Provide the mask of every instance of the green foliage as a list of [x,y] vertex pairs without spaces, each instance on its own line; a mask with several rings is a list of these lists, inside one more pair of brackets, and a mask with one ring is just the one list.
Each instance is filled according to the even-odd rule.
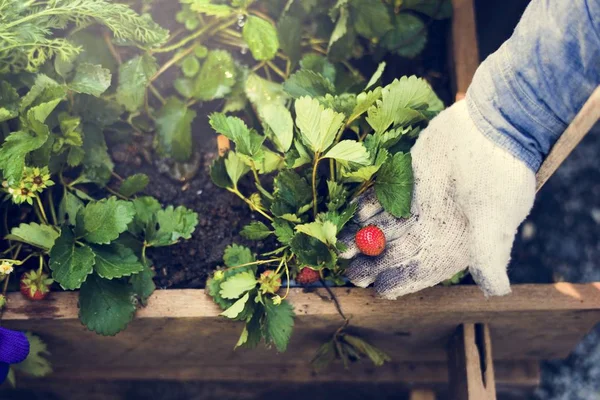
[[[47,265],[55,281],[65,290],[80,289],[80,319],[88,328],[101,334],[113,335],[122,330],[133,317],[138,299],[143,305],[155,289],[151,264],[146,255],[147,248],[170,245],[191,237],[197,223],[197,215],[183,207],[162,207],[157,200],[150,197],[133,198],[149,184],[147,175],[136,174],[116,183],[105,134],[139,129],[140,111],[147,103],[147,89],[159,67],[150,52],[166,42],[167,32],[146,16],[139,16],[126,5],[107,1],[57,0],[25,8],[19,2],[8,0],[0,3],[0,122],[1,126],[0,171],[7,200],[1,207],[26,207],[18,211],[12,208],[7,212],[20,218],[2,234],[13,250],[5,252],[18,266],[20,262],[14,249],[26,246],[25,256],[39,258],[42,270]],[[192,111],[181,114],[180,110],[167,104],[163,110],[152,108],[152,118],[163,148],[173,157],[185,158],[191,151],[189,122],[196,114]],[[102,198],[107,191],[116,195]]]
[[11,383],[14,388],[16,386],[14,378],[14,371],[34,377],[43,377],[52,373],[52,366],[47,358],[52,354],[48,351],[46,343],[44,343],[40,337],[29,332],[25,332],[30,346],[30,350],[26,359],[20,363],[11,365],[12,380]]
[[[325,60],[317,57],[305,57],[301,62],[303,67],[283,85],[290,94],[303,94],[290,105],[291,112],[279,102],[265,106],[260,96],[251,101],[261,108],[257,113],[263,125],[262,132],[251,129],[239,118],[219,113],[210,116],[211,127],[234,142],[235,148],[213,164],[211,175],[215,183],[241,198],[263,218],[244,227],[240,233],[248,239],[261,240],[274,234],[280,246],[256,259],[246,247],[232,245],[225,251],[224,262],[227,268],[216,272],[209,281],[207,291],[224,310],[223,316],[246,322],[237,346],[256,345],[261,338],[281,351],[286,349],[291,334],[293,311],[275,289],[267,290],[263,283],[270,276],[292,279],[303,268],[307,266],[318,271],[326,281],[340,283],[344,268],[337,255],[345,248],[338,240],[338,235],[356,212],[357,205],[353,200],[372,186],[385,211],[397,217],[409,217],[413,180],[410,154],[397,151],[399,143],[409,149],[408,133],[420,128],[441,109],[439,100],[425,81],[414,77],[404,77],[382,87],[374,87],[381,78],[385,64],[381,64],[367,85],[371,91],[335,93],[331,82],[335,79],[335,72]],[[388,359],[386,355],[363,340],[344,332],[322,348],[320,359],[330,360],[341,358],[345,362],[365,356],[378,366]],[[269,152],[287,161],[269,172],[257,168]],[[253,172],[257,192],[246,196],[237,184],[249,171]],[[301,80],[298,76],[316,76],[331,87],[314,90],[316,79]],[[268,111],[270,107],[280,107],[280,114]]]
[[57,0],[43,3],[34,7],[24,6],[18,0],[5,0],[0,5],[0,72],[19,72],[23,69],[34,73],[47,61],[51,60],[55,57],[63,61],[73,60],[81,50],[79,46],[64,38],[51,36],[53,32],[63,30],[70,22],[82,28],[95,22],[108,27],[118,39],[135,43],[141,46],[155,47],[167,41],[168,32],[148,18],[138,15],[126,5],[102,0]]
[[[191,236],[199,220],[196,214],[184,207],[164,206],[152,197],[136,197],[149,184],[147,175],[138,174],[122,179],[116,175],[108,144],[120,141],[139,141],[141,135],[153,135],[154,156],[168,157],[178,168],[194,154],[193,125],[202,102],[216,101],[222,111],[210,116],[211,127],[234,142],[233,150],[214,162],[210,172],[214,183],[242,199],[260,217],[240,232],[250,240],[276,240],[278,248],[257,258],[248,248],[232,245],[225,250],[224,268],[207,281],[207,291],[229,318],[246,323],[237,346],[255,347],[261,340],[284,352],[291,335],[294,311],[284,298],[275,293],[282,277],[289,282],[303,265],[315,268],[327,282],[339,282],[343,271],[337,256],[342,247],[336,238],[357,209],[352,200],[372,186],[385,209],[396,216],[408,216],[412,186],[411,156],[396,149],[410,147],[410,140],[443,106],[426,82],[412,76],[378,87],[385,66],[383,62],[368,81],[351,65],[354,58],[392,52],[414,58],[426,44],[427,20],[448,17],[450,1],[416,0],[398,2],[358,0],[321,1],[180,0],[181,8],[172,16],[180,25],[172,36],[149,17],[157,4],[144,1],[142,16],[123,3],[104,0],[55,0],[26,6],[15,0],[0,1],[0,171],[7,200],[2,207],[15,205],[28,208],[2,236],[10,241],[27,246],[32,257],[46,258],[54,279],[66,290],[80,289],[80,319],[87,328],[104,335],[115,335],[131,321],[138,302],[144,305],[154,290],[152,263],[146,255],[148,249],[172,245]],[[377,352],[348,338],[348,353],[373,355]],[[253,176],[256,190],[245,194],[248,185],[239,182]],[[245,120],[224,113],[246,111]],[[29,172],[39,169],[35,180]]]

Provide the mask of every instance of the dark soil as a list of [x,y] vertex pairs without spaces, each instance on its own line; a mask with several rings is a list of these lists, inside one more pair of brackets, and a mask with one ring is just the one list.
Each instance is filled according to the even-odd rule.
[[[195,151],[187,171],[174,171],[173,166],[153,153],[150,134],[142,137],[134,137],[124,143],[110,145],[110,150],[116,165],[115,170],[119,175],[125,177],[135,173],[146,173],[150,178],[150,183],[144,193],[155,197],[164,204],[183,205],[197,212],[199,217],[199,224],[192,238],[174,246],[152,249],[147,253],[154,263],[156,274],[155,280],[159,288],[198,288],[203,286],[207,277],[221,262],[224,249],[230,244],[235,243],[247,245],[257,252],[267,245],[261,242],[250,242],[240,237],[238,231],[255,217],[241,200],[210,182],[209,168],[217,156],[216,134],[208,124],[208,115],[212,112],[219,110],[222,104],[214,102],[196,106],[197,116],[193,128]],[[387,82],[404,75],[416,75],[426,78],[447,105],[452,100],[447,62],[446,42],[449,25],[448,21],[436,21],[431,24],[428,46],[417,60],[409,60],[396,56],[385,59],[387,66],[383,81]],[[378,62],[366,57],[356,63],[364,76],[369,77],[376,69]],[[247,180],[242,185],[242,191],[247,194],[255,191]],[[166,73],[166,81],[172,80]]]

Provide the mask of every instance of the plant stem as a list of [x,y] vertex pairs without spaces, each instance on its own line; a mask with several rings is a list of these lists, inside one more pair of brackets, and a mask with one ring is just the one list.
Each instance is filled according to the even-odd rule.
[[116,191],[112,189],[108,186],[106,186],[105,189],[110,193],[123,200],[128,200],[130,199],[125,196],[124,196]]
[[277,258],[276,259],[262,260],[252,262],[229,267],[222,271],[226,271],[238,268],[250,266],[255,265],[261,265],[275,262],[280,260],[281,259]]
[[276,26],[275,21],[269,16],[255,9],[251,9],[253,10],[250,10],[250,13],[255,15],[263,19],[268,21],[274,26]]
[[313,166],[312,179],[313,202],[313,212],[315,218],[317,214],[317,193],[316,180],[317,174],[318,164],[320,160],[320,155],[317,151],[315,154],[315,158]]
[[287,80],[287,75],[271,61],[267,61],[267,65],[275,72],[281,77],[285,80],[286,78]]
[[14,265],[15,265],[19,266],[24,264],[27,260],[37,255],[40,255],[37,253],[32,253],[22,260],[8,259],[0,259],[0,262],[8,262]]
[[329,295],[332,301],[334,302],[336,309],[340,315],[346,322],[345,326],[349,320],[345,315],[342,310],[338,300],[334,293],[332,291],[325,283],[322,279],[320,279],[321,285],[325,288]]
[[122,60],[120,55],[115,48],[111,40],[110,35],[108,32],[104,32],[104,40],[111,54],[119,66],[120,65],[122,64]]
[[249,205],[250,209],[259,213],[272,222],[273,221],[274,221],[272,217],[267,214],[259,207],[258,207],[254,204],[248,199],[236,188],[227,188],[227,190],[235,194],[242,199],[245,203]]
[[255,184],[260,191],[264,195],[270,199],[273,200],[273,196],[262,186],[255,164],[252,160],[251,162],[251,169],[255,180]]
[[165,98],[161,95],[157,88],[151,83],[150,82],[149,87],[150,91],[154,94],[157,99],[164,105],[166,102]]
[[39,195],[36,194],[35,196],[37,205],[40,211],[43,221],[44,224],[49,225],[48,221],[43,205],[39,196]]
[[51,190],[48,190],[48,201],[51,215],[54,225],[58,225],[58,219],[56,214],[54,202]]
[[44,259],[42,255],[39,255],[39,264],[38,273],[40,276],[43,271],[43,263]]
[[[178,42],[174,44],[169,46],[156,49],[150,52],[155,53],[159,53],[170,52],[178,49],[185,45],[191,41],[201,36],[212,28],[217,27],[222,20],[217,19],[204,26],[192,34],[184,38]],[[232,23],[237,20],[231,20]]]

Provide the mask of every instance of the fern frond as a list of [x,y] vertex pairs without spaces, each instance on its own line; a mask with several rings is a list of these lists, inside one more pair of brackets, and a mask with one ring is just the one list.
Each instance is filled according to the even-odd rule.
[[34,71],[46,61],[56,56],[67,59],[77,54],[78,48],[64,39],[51,37],[55,31],[62,30],[72,24],[80,28],[96,23],[103,25],[113,32],[115,38],[144,47],[154,47],[166,42],[169,33],[146,15],[139,15],[125,4],[120,4],[105,0],[28,0],[0,0],[0,71],[10,70],[16,72],[20,69]]

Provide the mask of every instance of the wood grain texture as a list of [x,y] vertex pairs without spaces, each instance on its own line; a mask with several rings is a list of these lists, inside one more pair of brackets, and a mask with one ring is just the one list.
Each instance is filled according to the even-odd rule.
[[450,65],[453,77],[453,89],[456,94],[456,102],[464,97],[466,92],[479,65],[479,53],[477,41],[475,13],[473,3],[474,0],[452,0],[453,10],[450,61]]
[[541,166],[536,175],[536,191],[538,191],[556,171],[568,156],[587,134],[598,121],[600,118],[600,86],[598,86],[583,106],[572,122],[554,145],[549,154]]
[[450,388],[451,398],[455,400],[496,400],[496,387],[492,351],[492,346],[489,328],[486,324],[475,324],[469,323],[460,326],[450,340],[448,352],[448,368],[450,376]]
[[436,395],[434,391],[428,390],[412,390],[410,394],[409,400],[434,400],[436,399]]
[[[353,329],[391,355],[394,362],[379,370],[364,362],[352,369],[352,375],[338,367],[315,377],[308,364],[318,347],[331,335],[341,322],[333,304],[322,289],[308,294],[297,288],[291,291],[290,300],[297,314],[295,331],[287,353],[278,355],[273,349],[233,350],[242,326],[218,316],[220,311],[201,290],[177,290],[157,291],[126,330],[115,337],[102,337],[86,330],[77,319],[77,293],[53,293],[46,302],[35,303],[27,301],[19,294],[11,294],[3,325],[9,328],[34,331],[47,341],[53,352],[52,361],[56,369],[53,380],[75,376],[81,379],[150,379],[213,380],[226,378],[246,380],[261,379],[263,369],[271,364],[283,380],[331,380],[408,381],[411,375],[406,372],[417,365],[437,365],[437,371],[445,371],[446,343],[459,324],[482,322],[490,324],[495,358],[498,362],[564,358],[576,344],[600,319],[600,284],[573,285],[563,283],[554,285],[515,285],[510,296],[486,299],[476,286],[436,287],[393,301],[379,299],[372,290],[339,288],[334,289],[347,315],[351,315]],[[515,379],[532,380],[530,373],[527,379],[515,372]],[[436,374],[425,372],[417,375],[418,379]]]

